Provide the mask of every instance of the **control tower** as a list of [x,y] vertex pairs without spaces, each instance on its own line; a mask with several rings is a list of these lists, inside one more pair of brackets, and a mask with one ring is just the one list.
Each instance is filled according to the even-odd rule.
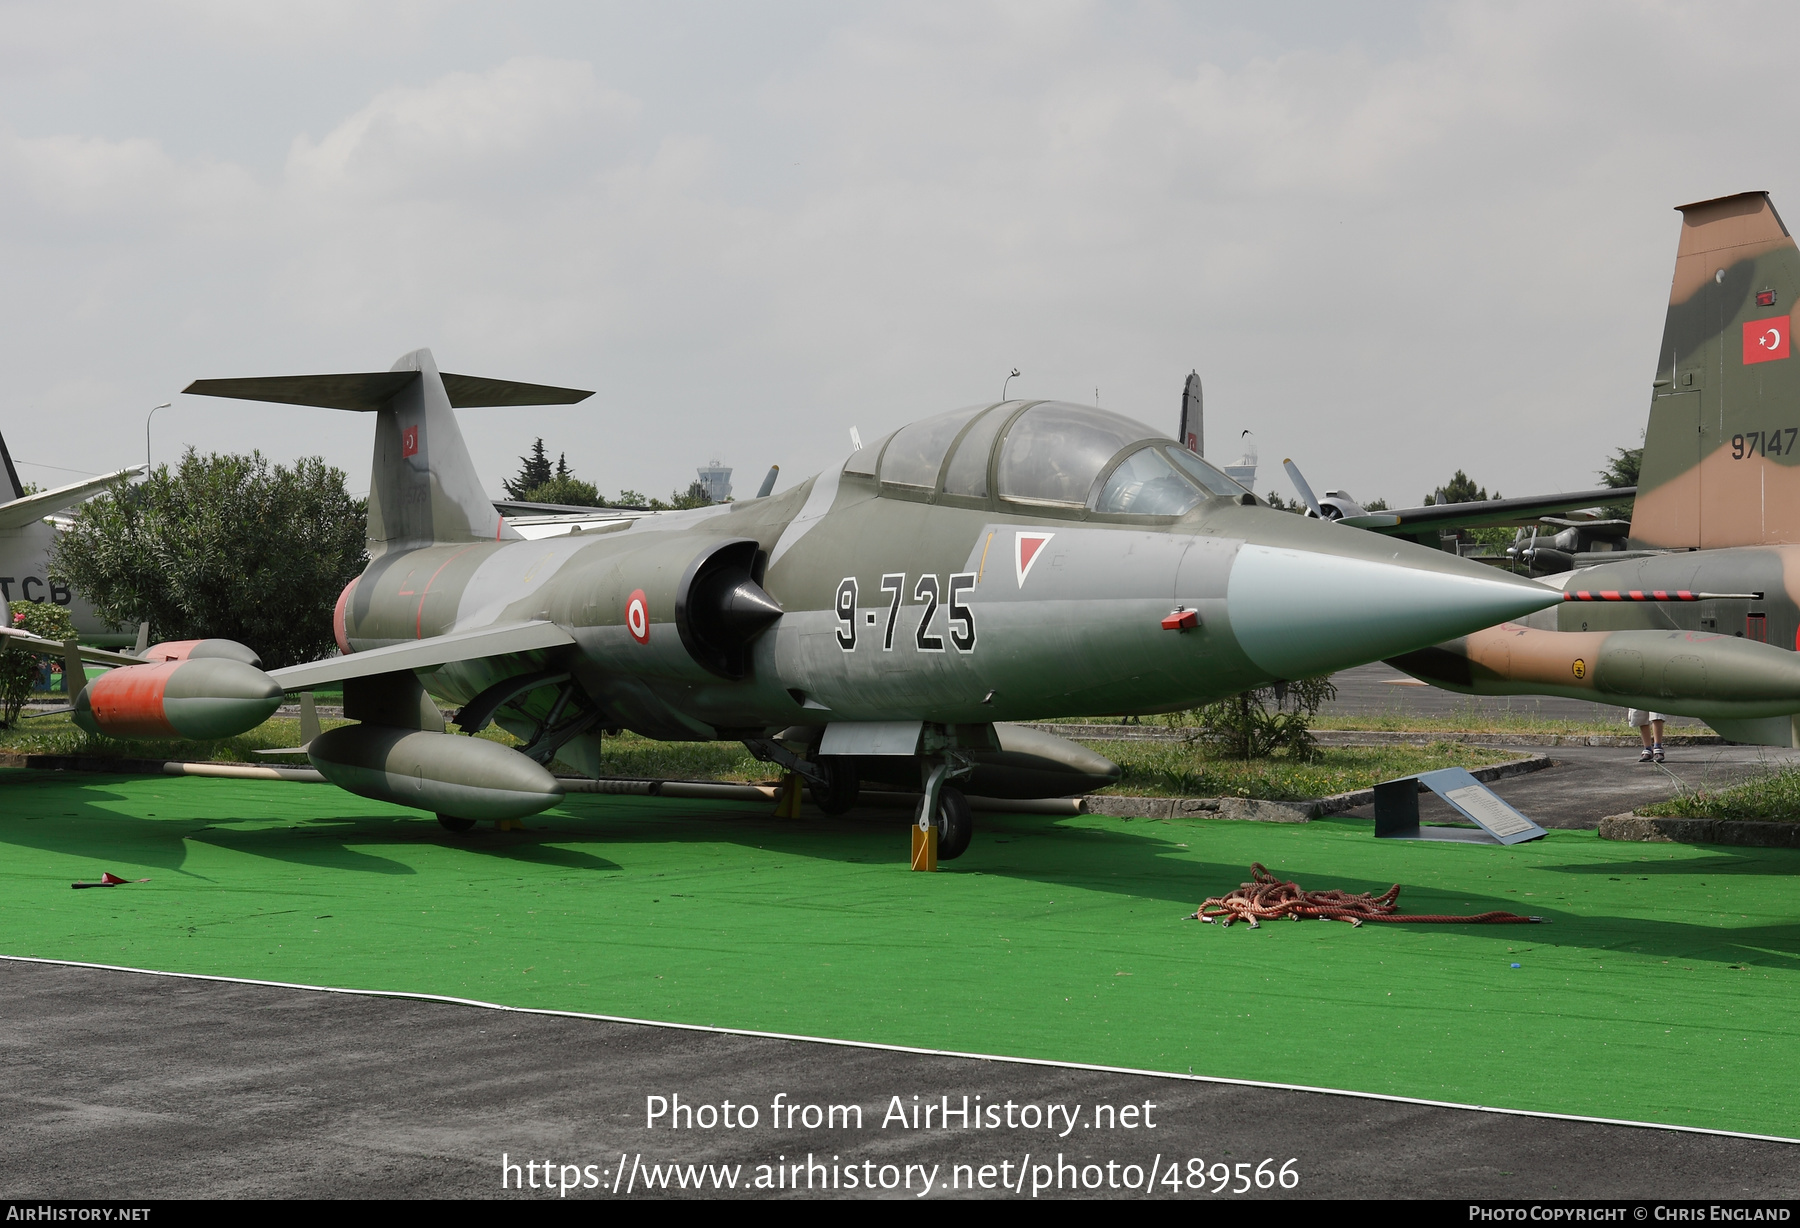
[[1247,443],[1243,455],[1235,465],[1226,465],[1222,466],[1226,475],[1253,492],[1258,464],[1258,453],[1254,443]]
[[731,480],[732,468],[722,466],[719,460],[713,459],[708,466],[700,467],[697,471],[699,479],[705,489],[708,499],[715,503],[723,503],[731,496]]

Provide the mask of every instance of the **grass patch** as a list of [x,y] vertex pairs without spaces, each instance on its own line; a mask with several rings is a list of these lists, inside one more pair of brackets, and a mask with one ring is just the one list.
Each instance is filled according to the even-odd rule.
[[1104,791],[1109,794],[1144,796],[1238,796],[1269,800],[1301,800],[1370,787],[1382,780],[1453,766],[1472,768],[1511,761],[1524,756],[1512,752],[1457,743],[1433,743],[1427,746],[1357,747],[1322,747],[1316,758],[1305,762],[1276,757],[1249,761],[1209,757],[1203,750],[1183,744],[1146,741],[1089,741],[1083,743],[1119,763],[1124,772],[1119,784]]
[[[296,746],[300,738],[298,718],[277,717],[240,736],[216,741],[162,740],[157,741],[123,740],[88,734],[73,724],[67,713],[22,720],[11,728],[0,730],[0,752],[133,759],[197,760],[251,763],[270,762],[254,751]],[[340,720],[324,720],[321,727],[328,729],[347,723]]]
[[714,780],[745,782],[764,782],[776,778],[779,769],[754,759],[740,742],[659,742],[629,733],[603,739],[602,763],[605,775],[632,778]]
[[[1622,712],[1618,720],[1595,721],[1542,717],[1525,712],[1487,712],[1471,708],[1446,715],[1434,716],[1396,711],[1358,715],[1323,712],[1311,724],[1315,730],[1432,733],[1606,735],[1636,736],[1636,729],[1624,723]],[[1121,724],[1119,716],[1091,716],[1075,718],[1056,718],[1032,724]],[[1714,731],[1700,723],[1682,724],[1671,721],[1667,727],[1670,733],[1709,734]],[[1141,719],[1144,726],[1163,727],[1163,717],[1153,716]]]
[[1686,790],[1667,801],[1639,808],[1637,813],[1648,816],[1665,817],[1800,822],[1800,768],[1782,768],[1772,774],[1718,791]]
[[[1449,742],[1422,746],[1324,748],[1315,760],[1305,763],[1277,757],[1248,762],[1211,757],[1202,749],[1177,742],[1087,741],[1087,745],[1121,764],[1125,775],[1108,793],[1147,796],[1242,796],[1270,800],[1301,800],[1370,786],[1380,780],[1450,766],[1476,767],[1521,757],[1513,753]],[[31,719],[0,733],[0,752],[133,759],[201,760],[243,763],[277,763],[255,751],[296,746],[300,737],[298,719],[277,717],[239,737],[217,741],[128,741],[90,735],[74,726],[66,714]],[[626,733],[604,739],[603,772],[609,777],[767,782],[779,776],[776,769],[753,758],[739,742],[661,742]],[[492,724],[478,736],[509,746],[520,742]],[[321,727],[329,729],[349,722],[324,719]],[[555,762],[553,770],[572,775],[573,769]]]

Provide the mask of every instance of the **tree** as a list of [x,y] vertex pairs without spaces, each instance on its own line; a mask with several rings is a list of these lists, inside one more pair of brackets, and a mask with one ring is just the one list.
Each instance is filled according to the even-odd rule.
[[685,492],[671,492],[671,506],[676,509],[685,509],[702,507],[711,505],[712,501],[705,486],[700,480],[696,479],[689,486]]
[[535,439],[529,456],[521,458],[521,469],[517,478],[502,483],[503,488],[512,499],[524,501],[542,501],[528,498],[529,492],[551,481],[553,476],[542,437]]
[[604,502],[595,485],[578,479],[565,469],[545,482],[516,496],[524,502],[589,507],[604,506]]
[[1426,496],[1423,502],[1427,505],[1484,501],[1503,497],[1497,489],[1491,497],[1485,489],[1479,487],[1459,468],[1450,481],[1431,495]]
[[[1612,488],[1638,485],[1644,448],[1640,446],[1636,448],[1618,448],[1597,475],[1605,486]],[[1603,508],[1603,515],[1615,519],[1631,519],[1634,504],[1628,502]]]
[[249,645],[271,669],[315,658],[333,647],[332,612],[339,593],[365,566],[366,502],[349,496],[344,473],[316,457],[301,458],[293,467],[273,466],[261,454],[200,456],[190,446],[175,472],[163,464],[136,487],[122,483],[79,507],[69,530],[57,536],[50,565],[51,576],[81,590],[114,629],[148,620],[157,639],[229,638]]
[[[0,639],[0,728],[9,727],[17,722],[19,714],[41,672],[43,658],[38,654],[8,642]],[[76,637],[73,621],[67,610],[48,602],[22,602],[12,608],[11,623],[14,628],[27,631],[44,639],[63,641]]]

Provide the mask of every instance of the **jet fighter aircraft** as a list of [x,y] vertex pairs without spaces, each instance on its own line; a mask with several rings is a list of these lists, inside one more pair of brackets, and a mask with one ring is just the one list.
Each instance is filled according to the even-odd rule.
[[1564,590],[1565,604],[1528,619],[1394,658],[1391,664],[1437,686],[1469,694],[1553,694],[1700,717],[1733,741],[1800,747],[1800,628],[1800,366],[1790,338],[1800,291],[1800,251],[1765,192],[1751,192],[1680,206],[1682,221],[1671,294],[1653,385],[1640,480],[1628,533],[1621,542],[1577,524],[1550,582]]
[[0,437],[0,602],[50,602],[68,608],[82,642],[93,644],[130,644],[130,634],[112,631],[79,593],[48,578],[48,558],[56,530],[45,518],[93,496],[123,478],[145,471],[141,464],[27,496],[4,440]]
[[[863,780],[906,780],[925,789],[920,813],[938,828],[938,857],[954,857],[970,838],[966,789],[1000,797],[1058,797],[1106,783],[1111,765],[1077,745],[1003,724],[1053,716],[1167,711],[1404,652],[1549,606],[1560,594],[1446,554],[1277,512],[1168,437],[1118,414],[1065,402],[1018,400],[979,404],[915,421],[780,495],[626,521],[551,539],[519,540],[483,493],[452,407],[574,402],[588,393],[443,374],[423,349],[382,373],[197,381],[188,393],[371,412],[376,423],[366,570],[339,595],[334,623],[341,656],[269,672],[218,655],[110,670],[80,695],[75,718],[89,730],[143,734],[205,719],[216,729],[257,724],[289,693],[342,683],[349,724],[312,740],[307,753],[319,772],[352,792],[436,812],[449,829],[539,812],[563,794],[549,761],[600,774],[602,730],[620,726],[660,740],[737,740],[807,782],[827,812],[847,810]],[[447,733],[438,700],[465,734],[496,722],[524,741],[521,749]]]

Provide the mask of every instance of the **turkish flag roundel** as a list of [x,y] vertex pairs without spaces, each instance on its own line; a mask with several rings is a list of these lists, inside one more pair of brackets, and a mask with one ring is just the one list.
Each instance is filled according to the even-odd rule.
[[1785,315],[1747,322],[1743,326],[1743,361],[1746,365],[1780,359],[1787,359],[1790,355],[1790,339],[1791,319]]

